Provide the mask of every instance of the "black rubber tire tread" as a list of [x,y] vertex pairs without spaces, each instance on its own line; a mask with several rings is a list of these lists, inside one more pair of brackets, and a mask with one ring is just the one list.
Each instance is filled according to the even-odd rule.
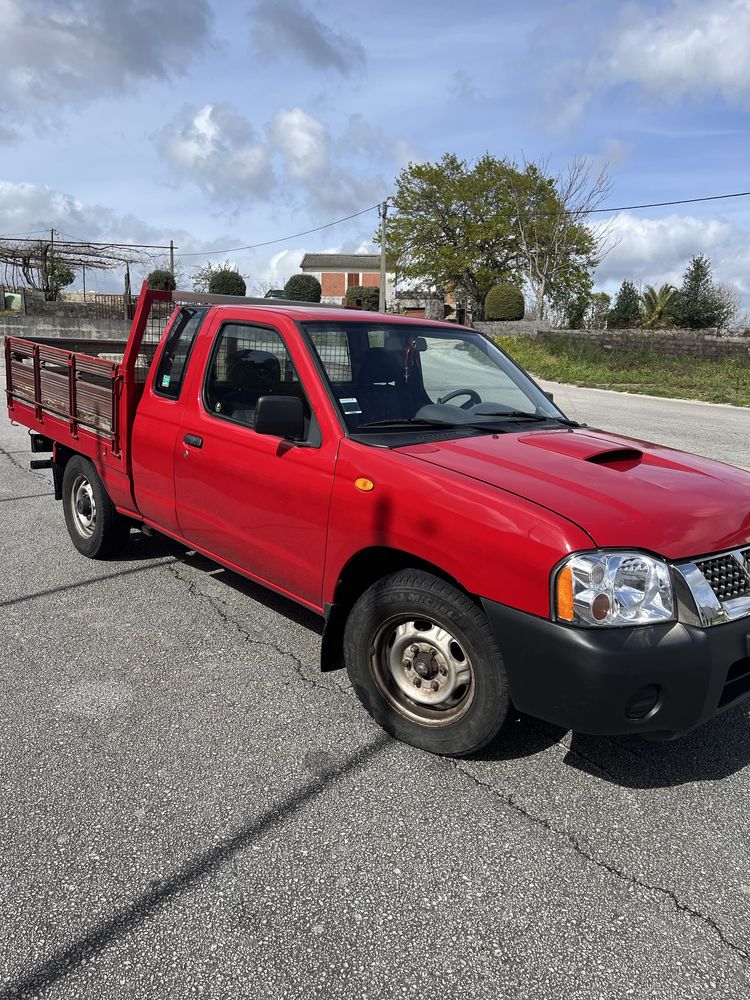
[[[506,719],[510,704],[508,682],[501,654],[486,615],[466,594],[448,582],[422,570],[406,569],[392,574],[378,581],[362,594],[351,610],[345,626],[343,648],[347,672],[357,697],[376,722],[390,734],[404,742],[432,753],[452,757],[466,757],[478,752],[495,738]],[[450,626],[451,631],[466,648],[474,669],[475,697],[466,714],[452,725],[439,728],[427,726],[400,714],[383,695],[372,676],[371,662],[372,640],[383,623],[393,613],[417,612]]]
[[[121,550],[127,541],[132,521],[117,512],[93,463],[81,455],[74,455],[66,464],[63,477],[63,507],[67,530],[76,549],[88,558],[103,559],[113,556]],[[71,508],[70,493],[73,478],[78,474],[83,474],[91,484],[96,504],[96,523],[94,531],[90,538],[84,538],[77,530],[74,523],[74,515]]]

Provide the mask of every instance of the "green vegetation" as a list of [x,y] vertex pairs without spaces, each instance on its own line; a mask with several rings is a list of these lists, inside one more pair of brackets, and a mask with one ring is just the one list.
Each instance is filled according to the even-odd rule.
[[176,289],[176,284],[175,277],[168,268],[156,268],[150,272],[147,276],[148,287],[151,289],[172,291]]
[[227,295],[243,297],[246,293],[246,284],[243,278],[235,268],[224,268],[216,270],[211,274],[208,285],[209,294]]
[[386,228],[387,258],[394,262],[402,276],[466,298],[473,304],[475,318],[482,318],[485,299],[492,286],[505,281],[529,287],[538,318],[544,318],[549,309],[591,287],[591,272],[600,259],[598,234],[586,224],[586,216],[609,188],[605,176],[590,177],[587,162],[576,160],[563,175],[551,176],[546,162],[518,164],[486,154],[472,163],[447,152],[438,163],[410,163],[395,180],[396,190]]
[[542,378],[578,385],[676,398],[684,398],[746,406],[750,406],[750,360],[721,360],[662,357],[648,349],[621,351],[608,351],[598,345],[572,342],[563,337],[543,341],[530,338],[497,337],[496,342],[522,367]]
[[642,303],[640,294],[633,283],[626,278],[622,284],[617,294],[613,305],[608,314],[608,327],[614,329],[623,329],[640,327],[642,323]]
[[525,311],[524,297],[519,288],[509,283],[501,283],[492,287],[485,298],[485,318],[490,321],[506,321],[523,319]]
[[347,303],[354,304],[359,300],[361,301],[362,309],[370,311],[377,311],[379,306],[379,289],[375,287],[353,286],[346,290],[346,297]]
[[320,302],[322,291],[320,283],[313,275],[305,274],[293,274],[287,282],[284,289],[284,294],[285,298],[296,301],[307,302]]

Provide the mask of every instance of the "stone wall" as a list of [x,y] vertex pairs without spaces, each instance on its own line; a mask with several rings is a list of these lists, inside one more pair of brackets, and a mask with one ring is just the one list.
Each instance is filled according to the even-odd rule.
[[646,331],[642,329],[608,330],[555,330],[540,327],[536,322],[523,320],[518,322],[496,323],[475,323],[476,329],[490,336],[530,337],[543,340],[564,339],[571,343],[590,343],[611,351],[623,350],[652,353],[660,357],[689,357],[721,360],[742,359],[750,361],[750,337],[736,337],[718,336],[716,330],[689,330],[685,329]]

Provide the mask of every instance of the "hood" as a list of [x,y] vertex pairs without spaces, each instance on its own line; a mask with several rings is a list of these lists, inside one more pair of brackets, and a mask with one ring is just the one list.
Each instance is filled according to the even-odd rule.
[[692,557],[750,544],[750,473],[717,462],[650,443],[586,428],[499,434],[401,447],[397,451],[414,459],[456,472],[535,502],[573,521],[591,536],[597,546],[646,549],[670,559]]

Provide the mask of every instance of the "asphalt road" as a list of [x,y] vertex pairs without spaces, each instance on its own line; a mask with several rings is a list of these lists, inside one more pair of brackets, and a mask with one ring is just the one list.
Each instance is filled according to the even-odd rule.
[[[95,998],[455,998],[585,1000],[618,998],[747,998],[750,994],[750,711],[737,709],[677,743],[579,737],[524,718],[513,720],[498,745],[477,760],[457,763],[429,756],[385,738],[352,697],[343,676],[318,674],[319,627],[316,618],[169,542],[133,532],[127,554],[112,562],[87,562],[69,543],[47,473],[29,472],[25,432],[0,419],[0,684],[0,1000],[16,997]],[[666,405],[657,436],[682,435],[695,449],[727,458],[713,429],[727,426],[726,410]],[[642,397],[607,397],[599,417],[595,395],[574,411],[559,389],[560,402],[575,415],[600,424],[617,410],[636,428],[644,423]]]
[[584,388],[539,380],[544,389],[553,392],[555,400],[569,417],[589,423],[593,426],[683,450],[695,452],[732,465],[750,469],[750,408],[713,404],[689,400],[677,400],[634,394]]

